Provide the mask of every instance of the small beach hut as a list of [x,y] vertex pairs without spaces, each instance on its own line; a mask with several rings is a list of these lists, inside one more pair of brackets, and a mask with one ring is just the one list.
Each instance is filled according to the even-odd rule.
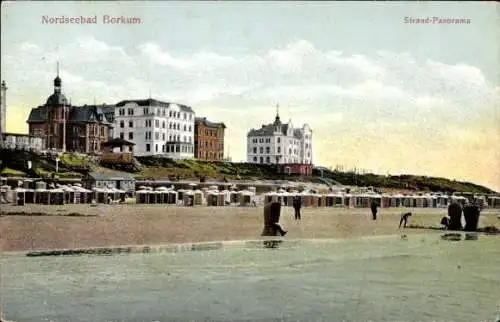
[[255,194],[252,192],[247,190],[243,190],[239,192],[240,196],[240,206],[251,206],[255,201]]
[[206,198],[207,206],[219,206],[219,199],[220,193],[219,195],[218,191],[208,191],[207,194]]
[[177,197],[178,195],[176,191],[172,189],[169,189],[168,194],[168,204],[176,204],[177,202]]
[[403,204],[403,200],[404,196],[401,194],[390,195],[390,207],[401,207]]
[[149,203],[149,199],[150,193],[149,195],[149,190],[143,189],[136,191],[136,203],[139,204],[147,204]]
[[188,191],[190,190],[183,192],[183,205],[192,207],[195,206],[195,196],[194,191]]
[[13,199],[13,203],[19,206],[24,206],[26,201],[25,200],[26,189],[19,187],[17,188],[15,188],[12,193]]
[[493,209],[500,208],[500,196],[489,196],[487,199],[488,206]]
[[56,189],[50,189],[49,192],[50,200],[50,204],[57,205],[64,205],[64,190],[63,190],[59,188],[54,188]]

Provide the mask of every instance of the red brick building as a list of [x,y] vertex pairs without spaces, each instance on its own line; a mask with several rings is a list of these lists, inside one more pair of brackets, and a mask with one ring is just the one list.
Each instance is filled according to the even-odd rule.
[[54,93],[49,96],[45,104],[32,109],[27,122],[29,126],[29,133],[31,136],[44,138],[48,149],[86,153],[96,153],[100,152],[102,143],[108,141],[113,124],[114,106],[96,105],[72,106],[68,101],[62,91],[62,82],[58,74],[54,81]]
[[310,176],[312,175],[313,168],[313,164],[278,164],[278,173],[289,175],[293,175]]
[[226,127],[224,123],[216,123],[208,121],[206,118],[195,118],[195,132],[194,136],[195,148],[194,147],[195,154],[195,158],[202,160],[220,161],[224,159],[224,135]]

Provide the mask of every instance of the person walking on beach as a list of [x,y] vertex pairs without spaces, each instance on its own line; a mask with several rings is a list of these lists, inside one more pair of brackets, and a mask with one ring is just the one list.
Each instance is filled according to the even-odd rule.
[[370,206],[372,214],[373,220],[376,220],[377,218],[377,212],[378,204],[374,201],[372,201]]
[[301,198],[298,196],[297,196],[293,198],[293,207],[295,211],[295,220],[300,221],[301,219],[301,214],[300,212],[302,204]]
[[412,216],[412,213],[410,212],[408,212],[403,214],[402,213],[399,225],[399,228],[401,228],[401,226],[403,223],[404,221],[404,226],[402,227],[406,228],[407,227],[407,223],[408,217]]

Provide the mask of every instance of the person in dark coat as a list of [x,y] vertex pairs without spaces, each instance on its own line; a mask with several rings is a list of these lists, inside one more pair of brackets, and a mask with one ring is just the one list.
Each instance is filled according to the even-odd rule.
[[402,213],[399,225],[399,228],[401,228],[401,226],[403,223],[404,221],[404,226],[402,227],[406,228],[407,224],[408,217],[412,216],[412,213],[410,212],[408,212],[403,214]]
[[374,201],[372,201],[371,206],[370,206],[372,214],[373,220],[376,220],[377,218],[377,212],[378,204]]
[[293,207],[295,211],[295,220],[301,220],[301,214],[300,212],[302,204],[301,198],[298,196],[297,196],[293,198]]
[[280,215],[281,209],[281,203],[277,202],[272,202],[264,205],[264,229],[261,235],[264,236],[276,236],[278,232],[283,237],[288,231],[283,230],[279,224]]

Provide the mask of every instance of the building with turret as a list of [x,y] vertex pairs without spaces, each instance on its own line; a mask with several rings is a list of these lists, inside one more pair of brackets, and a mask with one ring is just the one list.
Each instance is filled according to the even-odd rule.
[[91,154],[100,152],[102,143],[107,142],[112,134],[113,122],[112,117],[114,108],[107,105],[93,105],[75,106],[67,99],[62,90],[62,81],[59,75],[59,67],[54,82],[54,92],[49,96],[44,104],[32,109],[27,122],[29,126],[29,135],[31,136],[44,138],[48,149],[65,152],[66,151],[77,152]]
[[277,108],[275,119],[273,123],[263,125],[257,129],[251,129],[247,135],[247,163],[274,164],[283,165],[283,172],[291,173],[310,174],[313,161],[312,138],[312,130],[308,124],[304,124],[300,127],[294,127],[290,119],[287,124],[282,122],[279,115],[279,109]]

